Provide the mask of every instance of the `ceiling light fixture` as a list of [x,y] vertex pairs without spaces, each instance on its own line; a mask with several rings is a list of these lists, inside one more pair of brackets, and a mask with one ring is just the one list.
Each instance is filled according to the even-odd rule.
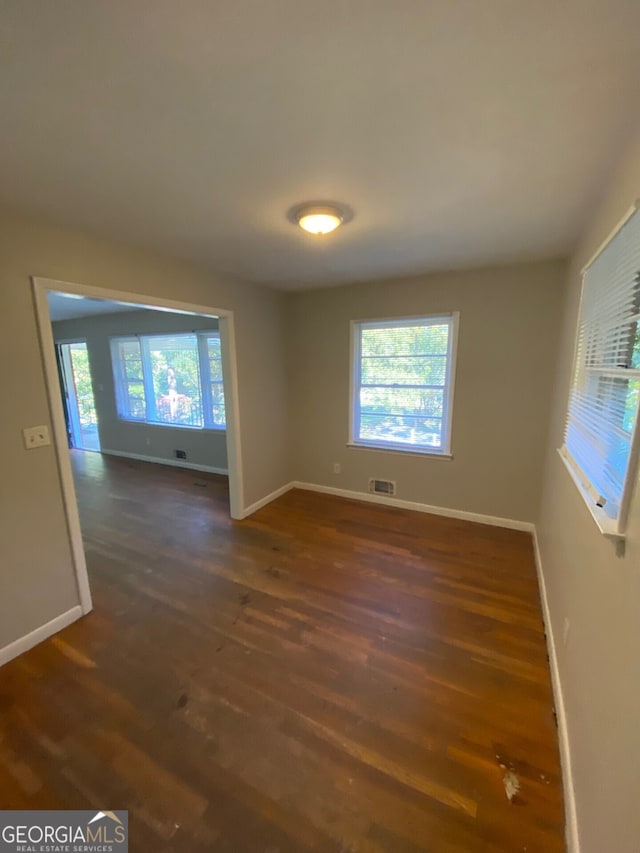
[[293,217],[295,222],[305,231],[315,236],[322,236],[331,233],[341,225],[345,220],[345,212],[340,207],[330,204],[306,204],[297,208],[294,212]]

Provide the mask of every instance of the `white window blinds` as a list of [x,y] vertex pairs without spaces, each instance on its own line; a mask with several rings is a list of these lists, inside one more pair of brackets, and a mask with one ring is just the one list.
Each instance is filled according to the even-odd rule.
[[575,364],[567,417],[563,453],[576,472],[589,501],[612,523],[605,532],[623,532],[637,452],[635,434],[640,383],[640,215],[636,210],[585,270],[576,346]]

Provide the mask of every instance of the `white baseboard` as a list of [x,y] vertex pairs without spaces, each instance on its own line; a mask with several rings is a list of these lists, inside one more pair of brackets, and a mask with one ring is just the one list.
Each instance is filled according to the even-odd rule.
[[81,606],[77,605],[26,635],[11,643],[0,650],[0,666],[1,666],[32,648],[77,620],[84,615]]
[[185,460],[175,459],[169,459],[161,457],[156,457],[133,453],[102,448],[100,452],[104,454],[142,461],[170,466],[190,469],[198,471],[220,474],[228,476],[228,469],[191,463]]
[[289,482],[278,489],[260,499],[244,509],[242,518],[245,518],[251,515],[261,508],[292,489],[296,485],[292,482]]
[[309,483],[294,481],[289,487],[334,495],[340,497],[387,505],[419,512],[454,518],[484,524],[529,532],[533,532],[535,528],[533,523],[529,522],[436,506],[385,496]]
[[327,494],[339,497],[380,504],[407,509],[414,511],[459,519],[484,524],[534,533],[535,527],[533,523],[519,520],[487,515],[441,507],[385,496],[298,481],[288,483],[246,508],[242,517],[246,518],[262,507],[294,488]]
[[579,853],[580,845],[572,767],[570,744],[568,732],[566,713],[560,677],[554,633],[551,619],[537,533],[534,528],[533,536],[534,550],[548,651],[557,722],[559,746],[562,773],[565,809],[565,833],[568,853]]

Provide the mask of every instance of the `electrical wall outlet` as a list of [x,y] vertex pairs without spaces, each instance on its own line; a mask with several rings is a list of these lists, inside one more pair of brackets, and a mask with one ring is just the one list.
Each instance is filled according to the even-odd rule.
[[571,626],[568,617],[565,617],[563,624],[563,642],[566,647],[569,639],[570,631]]
[[336,474],[340,474],[341,472],[341,464],[336,462],[333,466],[333,473]]
[[33,449],[42,446],[51,445],[48,428],[46,425],[39,426],[23,429],[23,435],[25,447],[27,449]]

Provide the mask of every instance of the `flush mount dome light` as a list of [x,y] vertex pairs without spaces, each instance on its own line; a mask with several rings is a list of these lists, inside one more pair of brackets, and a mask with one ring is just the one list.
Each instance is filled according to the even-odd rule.
[[339,227],[345,220],[345,212],[339,207],[335,205],[317,204],[306,204],[297,208],[293,213],[293,219],[302,229],[311,234],[317,236],[329,234]]

